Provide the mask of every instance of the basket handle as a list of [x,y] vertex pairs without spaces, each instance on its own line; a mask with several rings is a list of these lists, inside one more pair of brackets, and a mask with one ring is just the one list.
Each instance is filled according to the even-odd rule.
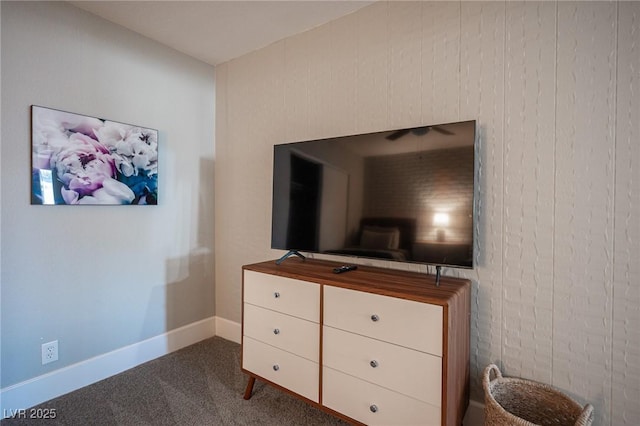
[[592,423],[589,422],[593,415],[594,408],[591,404],[587,403],[584,407],[582,412],[578,418],[576,420],[575,425],[578,426],[588,425]]
[[485,391],[485,393],[488,392],[489,383],[490,383],[491,372],[494,372],[497,379],[502,379],[502,374],[498,367],[494,364],[490,364],[485,368],[483,376],[483,387]]

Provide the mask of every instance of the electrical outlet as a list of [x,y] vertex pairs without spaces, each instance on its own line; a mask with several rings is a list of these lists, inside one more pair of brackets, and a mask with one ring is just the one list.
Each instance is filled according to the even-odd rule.
[[42,344],[41,350],[42,358],[42,365],[47,364],[58,360],[58,341],[57,340]]

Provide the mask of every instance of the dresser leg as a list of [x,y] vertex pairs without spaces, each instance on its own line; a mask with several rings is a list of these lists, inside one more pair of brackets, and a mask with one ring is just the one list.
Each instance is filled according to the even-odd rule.
[[244,399],[247,400],[251,398],[252,394],[253,387],[255,382],[255,377],[251,376],[250,376],[248,381],[246,389],[244,395]]

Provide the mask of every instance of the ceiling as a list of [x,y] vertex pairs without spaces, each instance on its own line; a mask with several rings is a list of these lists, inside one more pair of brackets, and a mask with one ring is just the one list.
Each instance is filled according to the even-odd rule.
[[264,0],[258,1],[181,1],[69,1],[73,5],[134,31],[209,64],[214,65],[233,59],[287,37],[310,29],[353,12],[374,2],[371,1],[309,1],[305,0],[275,1]]

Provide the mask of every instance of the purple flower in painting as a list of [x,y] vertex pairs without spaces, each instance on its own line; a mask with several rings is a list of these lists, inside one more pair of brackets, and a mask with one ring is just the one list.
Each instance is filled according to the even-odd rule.
[[66,204],[128,204],[132,202],[134,198],[134,195],[131,189],[126,185],[112,178],[105,178],[102,183],[102,187],[96,190],[90,195],[80,198],[78,193],[72,190],[69,190],[62,188],[61,192]]
[[84,134],[89,136],[93,135],[95,131],[104,125],[103,121],[99,119],[85,116],[53,110],[43,109],[38,109],[38,113],[34,114],[33,137],[33,164],[36,169],[48,169],[52,168],[50,163],[52,155],[57,151],[68,144],[70,135],[76,133]]
[[109,154],[109,150],[94,139],[81,133],[72,133],[67,143],[51,156],[51,167],[57,171],[57,177],[63,185],[62,196],[67,204],[74,204],[99,203],[101,199],[119,203],[130,203],[134,197],[133,192],[125,185],[116,180],[116,170],[114,161]]

